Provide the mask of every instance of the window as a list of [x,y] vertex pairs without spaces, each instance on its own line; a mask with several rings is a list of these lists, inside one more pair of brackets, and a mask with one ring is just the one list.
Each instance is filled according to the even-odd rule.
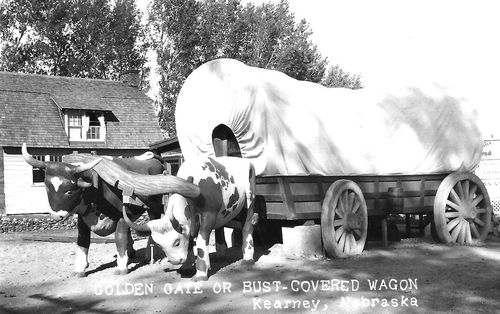
[[77,114],[78,113],[70,113],[72,114],[68,114],[68,126],[69,136],[70,140],[81,140],[82,138],[82,127],[83,129],[82,120],[82,116]]
[[100,127],[101,129],[100,123],[98,119],[97,115],[93,114],[89,114],[89,127],[87,133],[87,139],[99,140],[100,138]]
[[[32,168],[33,185],[37,185],[44,184],[45,172],[43,169],[37,168]],[[62,162],[62,156],[48,155],[33,155],[34,158],[38,160],[45,161],[55,161]]]
[[67,132],[70,141],[101,141],[105,140],[105,127],[104,114],[101,112],[91,112],[72,110],[70,110],[65,114],[66,118]]

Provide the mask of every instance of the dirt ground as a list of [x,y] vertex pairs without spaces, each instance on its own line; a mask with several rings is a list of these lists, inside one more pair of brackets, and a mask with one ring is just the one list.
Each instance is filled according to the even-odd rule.
[[[491,237],[485,244],[473,246],[450,246],[438,244],[427,238],[408,239],[393,243],[387,248],[382,248],[378,242],[370,242],[361,256],[339,260],[329,260],[322,257],[291,256],[283,251],[283,245],[277,244],[269,248],[258,247],[256,254],[257,262],[251,267],[241,265],[239,249],[230,249],[225,259],[211,253],[212,268],[208,282],[194,283],[174,270],[166,270],[166,265],[159,263],[151,265],[132,261],[129,266],[131,272],[124,276],[113,275],[116,253],[114,243],[92,243],[89,254],[89,267],[85,278],[72,277],[75,244],[66,242],[33,241],[34,237],[11,233],[0,235],[0,313],[239,313],[315,312],[320,313],[389,313],[395,312],[414,313],[444,312],[461,313],[500,313],[500,239]],[[138,240],[134,245],[140,257],[145,254],[146,240]]]

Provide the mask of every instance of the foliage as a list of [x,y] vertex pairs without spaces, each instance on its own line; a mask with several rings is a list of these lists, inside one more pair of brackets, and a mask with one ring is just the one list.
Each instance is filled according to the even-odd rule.
[[359,74],[353,75],[349,73],[342,70],[339,65],[335,65],[330,67],[327,74],[321,84],[327,87],[341,87],[353,89],[359,89],[364,87],[361,81],[361,77]]
[[79,77],[116,79],[121,71],[133,68],[142,68],[146,60],[144,49],[139,45],[144,35],[140,23],[140,13],[132,0],[6,0],[0,6],[0,30],[1,48],[0,70]]
[[184,80],[190,72],[196,65],[196,47],[198,46],[199,38],[197,32],[197,17],[199,10],[199,4],[194,0],[180,0],[158,1],[154,0],[148,11],[148,31],[150,44],[157,54],[158,73],[160,76],[160,89],[158,98],[155,102],[159,112],[158,116],[159,118],[160,127],[169,134],[175,134],[175,128],[172,120],[174,115],[174,108],[175,101]]
[[177,96],[186,77],[197,67],[210,60],[223,57],[237,59],[249,65],[281,71],[296,79],[322,83],[327,86],[362,87],[360,77],[343,72],[338,66],[331,68],[324,79],[327,62],[310,39],[312,32],[306,20],[297,22],[286,0],[258,5],[250,3],[243,6],[239,0],[152,0],[148,9],[147,26],[140,25],[141,15],[133,0],[0,0],[0,70],[92,78],[117,79],[120,72],[133,68],[142,69],[143,78],[149,74],[146,64],[146,51],[151,47],[156,54],[160,79],[160,91],[155,103],[159,113],[160,126],[170,135],[175,135],[174,111]]
[[213,59],[225,57],[237,59],[247,64],[264,68],[279,70],[297,79],[318,82],[323,78],[327,62],[320,54],[309,38],[312,33],[306,20],[295,23],[295,17],[289,10],[288,2],[284,0],[276,4],[267,3],[257,6],[251,3],[244,6],[237,0],[208,0],[197,2],[193,0],[154,0],[149,10],[149,35],[158,57],[161,93],[156,102],[159,112],[160,124],[171,135],[175,135],[175,123],[173,116],[177,95],[187,75],[200,65]]

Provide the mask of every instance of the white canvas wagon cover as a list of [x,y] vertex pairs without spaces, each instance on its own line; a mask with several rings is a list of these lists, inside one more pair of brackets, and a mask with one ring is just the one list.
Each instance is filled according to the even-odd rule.
[[243,157],[252,160],[258,175],[371,175],[440,173],[461,170],[473,170],[479,162],[482,151],[482,138],[476,123],[476,115],[465,99],[451,95],[449,91],[435,86],[428,88],[406,88],[391,92],[375,91],[366,89],[354,90],[338,88],[326,88],[318,84],[296,80],[280,72],[247,66],[237,60],[221,59],[203,64],[188,77],[179,94],[176,109],[176,120],[177,134],[183,154],[186,159],[196,158],[200,155],[213,155],[212,132],[221,124],[230,128],[236,137]]

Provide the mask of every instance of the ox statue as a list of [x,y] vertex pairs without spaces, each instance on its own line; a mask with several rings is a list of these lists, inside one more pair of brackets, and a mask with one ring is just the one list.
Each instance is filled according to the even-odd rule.
[[[173,176],[163,174],[165,169],[159,158],[140,160],[133,158],[101,158],[86,154],[74,154],[67,156],[71,163],[61,162],[45,162],[34,159],[27,151],[26,144],[22,145],[22,153],[27,163],[34,167],[45,170],[45,182],[49,203],[53,211],[61,217],[61,213],[66,213],[65,218],[72,214],[78,214],[77,229],[78,227],[77,250],[74,268],[76,276],[81,277],[85,275],[85,270],[88,266],[88,253],[91,231],[101,236],[105,236],[115,232],[115,240],[118,253],[116,274],[127,274],[128,256],[132,257],[135,253],[129,227],[124,221],[122,215],[122,190],[130,184],[131,177],[137,178],[137,182],[140,186],[137,190],[139,196],[134,203],[127,208],[135,221],[146,209],[151,219],[160,218],[163,211],[162,194],[171,193],[173,188],[178,191],[177,185],[186,183]],[[153,184],[156,188],[149,189],[144,187],[148,184]],[[189,197],[195,194],[184,191]],[[117,177],[122,178],[119,183]]]
[[[247,211],[245,220],[243,224],[243,262],[252,264],[254,249],[252,236],[253,226],[257,220],[257,215],[253,211],[253,206],[255,195],[255,171],[253,165],[247,160],[239,158],[227,157],[209,158],[195,161],[189,160],[182,164],[177,175],[185,180],[198,186],[200,193],[196,198],[187,198],[177,193],[170,196],[165,211],[165,215],[160,219],[150,221],[144,224],[136,224],[129,219],[124,207],[124,218],[128,225],[137,231],[150,232],[155,242],[159,244],[165,253],[170,263],[179,264],[186,262],[192,243],[196,243],[196,273],[192,280],[207,280],[210,266],[208,247],[210,234],[214,228],[218,230],[232,220],[246,207]],[[217,243],[221,234],[216,232]]]

